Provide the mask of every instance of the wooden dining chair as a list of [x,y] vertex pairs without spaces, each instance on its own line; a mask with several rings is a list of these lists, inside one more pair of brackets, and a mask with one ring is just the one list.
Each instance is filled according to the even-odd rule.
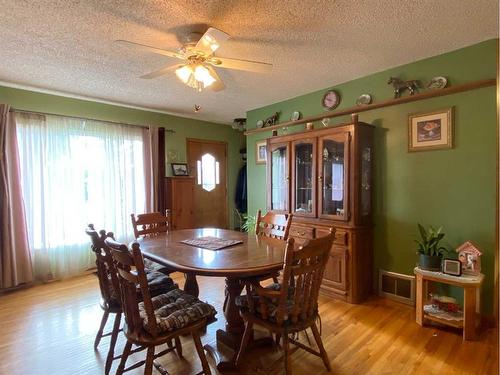
[[256,235],[285,240],[289,239],[288,238],[293,216],[292,214],[276,214],[271,212],[267,212],[263,217],[261,211],[262,210],[258,210],[256,220],[255,231]]
[[[113,238],[112,232],[107,233],[103,229],[98,233],[90,223],[85,231],[91,237],[91,248],[96,256],[96,262],[97,274],[101,295],[101,299],[100,306],[103,311],[103,315],[101,321],[94,343],[94,349],[97,349],[102,337],[111,336],[105,367],[105,374],[109,374],[114,355],[114,351],[120,326],[122,311],[119,295],[119,284],[117,274],[110,253],[105,250],[104,239],[108,237]],[[112,331],[105,334],[103,332],[110,313],[115,315],[115,317]]]
[[[131,214],[131,219],[135,237],[136,239],[140,237],[153,237],[170,231],[172,227],[171,223],[172,215],[171,210],[167,209],[164,216],[159,212],[146,213],[142,214]],[[171,269],[171,268],[148,259],[144,259],[146,268],[150,268],[168,275],[176,270]]]
[[[105,374],[109,374],[113,360],[117,358],[114,354],[115,347],[120,328],[122,312],[122,308],[120,296],[120,289],[117,271],[109,250],[104,241],[107,238],[114,239],[113,233],[102,230],[97,233],[93,224],[89,224],[85,231],[91,237],[91,248],[96,257],[96,269],[101,295],[100,307],[103,311],[103,315],[101,321],[94,343],[94,349],[97,349],[102,338],[107,336],[111,336],[105,367]],[[178,287],[171,278],[159,272],[147,268],[147,278],[149,282],[150,293],[154,296],[165,293]],[[103,333],[110,313],[115,315],[112,331],[105,334]],[[140,290],[137,290],[138,298],[142,299]]]
[[[274,286],[266,288],[262,287],[257,280],[245,280],[246,296],[241,296],[237,299],[237,303],[240,307],[240,314],[245,322],[245,329],[240,348],[236,358],[236,366],[240,364],[252,334],[253,325],[262,326],[282,339],[284,352],[286,374],[291,375],[292,371],[289,345],[291,343],[321,358],[327,370],[331,370],[329,359],[322,342],[320,334],[316,325],[316,321],[319,317],[318,304],[318,295],[324,272],[330,254],[330,250],[334,239],[334,231],[332,227],[328,236],[310,240],[295,251],[293,237],[287,240],[284,263],[282,282],[278,287]],[[288,336],[308,329],[309,327],[312,331],[318,350],[309,347]]]
[[[216,311],[214,307],[178,289],[169,292],[152,298],[149,291],[142,254],[138,243],[133,243],[131,251],[123,244],[116,242],[111,238],[106,238],[105,243],[109,247],[118,272],[118,278],[121,289],[121,300],[125,316],[126,323],[124,332],[127,340],[117,373],[118,375],[141,366],[145,365],[144,375],[151,375],[153,366],[163,374],[168,372],[160,365],[154,362],[155,359],[175,349],[181,358],[183,350],[180,350],[180,336],[188,334],[192,336],[202,366],[203,374],[211,374],[200,338],[200,331],[205,329],[208,321],[214,320]],[[129,354],[147,349],[146,359],[125,368]],[[174,340],[175,344],[156,354],[154,348],[165,343],[169,344]],[[142,291],[142,301],[137,298],[136,288]],[[136,349],[132,350],[132,345],[137,345]]]
[[171,228],[171,210],[167,209],[164,215],[159,212],[146,213],[142,214],[131,214],[132,226],[133,226],[135,238],[138,238],[142,236],[155,236],[164,233],[168,232]]
[[[293,214],[276,214],[268,211],[263,217],[260,208],[257,213],[255,229],[256,236],[259,236],[283,240],[287,241],[292,221]],[[272,278],[274,283],[278,283],[279,271],[269,275],[262,275],[259,280],[262,281]]]

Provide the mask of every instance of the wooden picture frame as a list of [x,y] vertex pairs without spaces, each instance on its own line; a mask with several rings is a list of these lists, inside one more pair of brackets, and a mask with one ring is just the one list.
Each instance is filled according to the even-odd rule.
[[442,272],[449,275],[456,276],[461,276],[462,272],[462,263],[460,260],[445,258],[442,262]]
[[256,164],[266,164],[267,154],[267,141],[265,140],[260,140],[262,141],[257,141],[255,147],[255,160]]
[[189,172],[188,165],[187,163],[171,163],[172,170],[173,176],[189,176]]
[[453,107],[426,113],[410,114],[408,118],[408,152],[424,151],[428,150],[445,149],[453,148]]

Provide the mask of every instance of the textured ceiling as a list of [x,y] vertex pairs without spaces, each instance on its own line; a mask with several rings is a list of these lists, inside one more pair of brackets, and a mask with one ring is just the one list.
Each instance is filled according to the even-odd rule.
[[[0,81],[7,82],[164,111],[201,119],[229,123],[234,117],[244,117],[247,110],[330,86],[381,70],[476,43],[498,36],[498,0],[413,0],[247,1],[178,0],[174,1],[62,0],[0,0]],[[152,80],[142,80],[137,77],[166,65],[177,63],[174,59],[124,47],[113,43],[117,39],[125,39],[162,48],[175,49],[184,35],[195,30],[205,31],[207,25],[221,29],[232,36],[216,53],[220,56],[269,62],[275,65],[271,74],[260,74],[231,70],[217,69],[227,89],[216,93],[209,91],[198,93],[183,84],[172,74]],[[196,114],[192,110],[194,104],[202,105],[202,111]]]

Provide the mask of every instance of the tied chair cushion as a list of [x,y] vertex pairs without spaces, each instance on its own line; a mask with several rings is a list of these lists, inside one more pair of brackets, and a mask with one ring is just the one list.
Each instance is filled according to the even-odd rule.
[[[178,287],[170,277],[160,272],[154,271],[148,269],[146,272],[146,276],[150,293],[153,297],[169,292],[169,291],[177,289]],[[115,291],[112,287],[110,291],[111,300],[112,300],[111,304],[119,306],[120,304],[120,300],[119,291]],[[142,294],[138,285],[137,290],[138,295]],[[142,297],[139,298],[142,300]]]
[[147,273],[153,271],[160,272],[166,275],[168,275],[174,271],[168,267],[165,266],[153,261],[145,258],[143,259],[146,272]]
[[[268,310],[269,318],[272,321],[276,321],[275,317],[277,312],[278,304],[278,298],[268,299],[266,297],[266,302]],[[249,307],[247,295],[241,295],[236,297],[235,304],[239,307],[248,311]],[[293,307],[293,300],[294,288],[291,286],[288,290],[288,294],[286,304],[288,313]],[[252,297],[254,302],[255,312],[256,317],[261,315],[259,305],[261,303],[260,298],[256,293]],[[264,288],[276,291],[281,291],[281,284],[277,283],[272,283]],[[289,319],[286,315],[285,320]]]
[[[186,293],[177,288],[169,292],[152,298],[152,302],[157,325],[161,333],[176,330],[184,327],[199,320],[206,318],[211,319],[216,315],[216,311],[214,307],[207,303],[201,301],[197,298]],[[143,320],[143,325],[146,331],[148,331],[148,318],[144,307],[144,303],[140,302],[139,307],[140,316]]]

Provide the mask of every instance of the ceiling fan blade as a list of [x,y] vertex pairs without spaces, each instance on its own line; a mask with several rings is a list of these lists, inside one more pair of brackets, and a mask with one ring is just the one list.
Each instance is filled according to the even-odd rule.
[[194,48],[195,51],[203,52],[204,56],[207,57],[213,54],[220,46],[220,44],[230,38],[229,34],[215,28],[210,27],[203,35],[198,42]]
[[217,67],[223,68],[240,70],[252,72],[265,73],[269,73],[272,69],[272,64],[266,63],[247,60],[234,59],[230,58],[214,57],[207,60],[207,62]]
[[168,66],[152,72],[144,75],[139,78],[144,79],[151,79],[156,78],[165,74],[166,74],[171,71],[175,70],[183,65],[184,64],[177,64],[169,66]]
[[215,78],[215,82],[212,83],[208,88],[215,92],[224,90],[225,89],[225,85],[224,84],[215,70],[210,66],[205,65],[205,66],[209,71],[213,78],[214,77]]
[[129,41],[125,40],[116,40],[115,43],[122,45],[129,46],[158,54],[170,57],[177,58],[185,60],[185,59],[184,55],[174,51],[162,49],[142,44]]

